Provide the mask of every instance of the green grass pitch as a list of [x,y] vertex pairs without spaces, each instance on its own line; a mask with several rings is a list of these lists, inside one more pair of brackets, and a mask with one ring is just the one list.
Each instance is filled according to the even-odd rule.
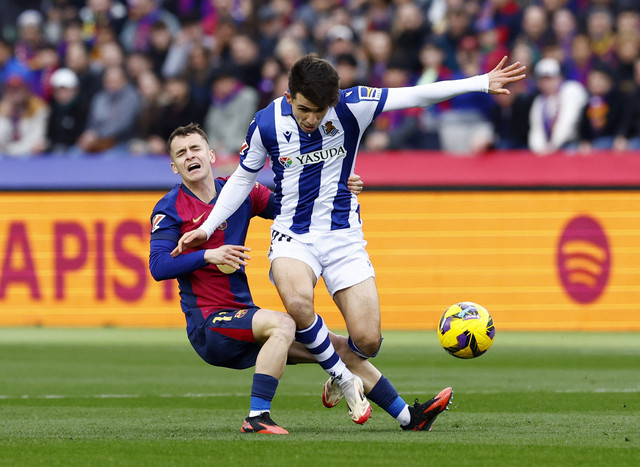
[[209,367],[191,350],[183,330],[0,328],[0,466],[91,466],[114,465],[147,466],[246,466],[407,465],[477,466],[552,465],[636,466],[640,457],[640,333],[520,333],[498,332],[493,346],[486,355],[467,361],[451,358],[439,346],[435,332],[386,332],[382,352],[374,361],[407,401],[428,398],[450,384],[455,392],[451,410],[439,417],[432,432],[404,433],[388,415],[374,405],[372,417],[363,427],[350,422],[344,402],[332,410],[322,407],[320,391],[326,377],[317,365],[288,366],[271,409],[273,418],[292,433],[288,436],[249,435],[238,432],[247,413],[252,370],[235,371]]

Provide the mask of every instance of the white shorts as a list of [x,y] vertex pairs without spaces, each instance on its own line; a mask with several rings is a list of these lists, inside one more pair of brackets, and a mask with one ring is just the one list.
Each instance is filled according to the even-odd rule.
[[[336,230],[317,236],[309,244],[276,231],[272,229],[272,240],[268,255],[269,260],[272,261],[277,258],[291,258],[299,260],[310,266],[316,277],[322,276],[331,296],[336,292],[362,282],[370,277],[375,277],[375,272],[365,249],[366,243],[361,229]],[[273,284],[273,277],[270,270],[269,277]]]

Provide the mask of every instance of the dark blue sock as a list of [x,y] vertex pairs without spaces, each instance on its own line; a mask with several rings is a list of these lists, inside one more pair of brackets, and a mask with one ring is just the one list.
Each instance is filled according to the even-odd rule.
[[251,393],[250,411],[260,411],[262,412],[270,410],[270,406],[278,385],[278,379],[272,376],[264,374],[256,373],[253,377],[253,381]]
[[366,396],[369,400],[374,402],[393,417],[397,418],[407,404],[399,395],[389,380],[382,376],[380,379],[372,389]]

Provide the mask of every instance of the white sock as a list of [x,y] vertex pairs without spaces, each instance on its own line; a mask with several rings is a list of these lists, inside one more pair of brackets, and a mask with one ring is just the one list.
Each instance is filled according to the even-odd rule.
[[411,417],[408,404],[407,406],[406,404],[404,408],[396,418],[396,419],[401,425],[405,426],[409,424],[411,420]]

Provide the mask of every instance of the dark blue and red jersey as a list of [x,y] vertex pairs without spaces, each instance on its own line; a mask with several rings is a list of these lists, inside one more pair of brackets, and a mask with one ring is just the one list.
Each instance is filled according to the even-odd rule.
[[[206,242],[195,249],[189,249],[177,258],[171,257],[170,253],[176,246],[180,237],[185,233],[198,228],[205,220],[215,205],[216,198],[209,203],[204,203],[182,184],[177,185],[156,204],[151,218],[150,269],[155,280],[178,279],[182,309],[186,316],[188,334],[211,314],[224,310],[239,310],[255,307],[249,288],[244,266],[237,270],[224,265],[219,266],[208,264],[204,258],[204,250],[217,248],[225,244],[244,245],[250,220],[255,215],[272,220],[274,213],[273,194],[269,189],[259,184],[254,187],[239,209],[220,225]],[[215,179],[216,192],[219,193],[229,177]]]

